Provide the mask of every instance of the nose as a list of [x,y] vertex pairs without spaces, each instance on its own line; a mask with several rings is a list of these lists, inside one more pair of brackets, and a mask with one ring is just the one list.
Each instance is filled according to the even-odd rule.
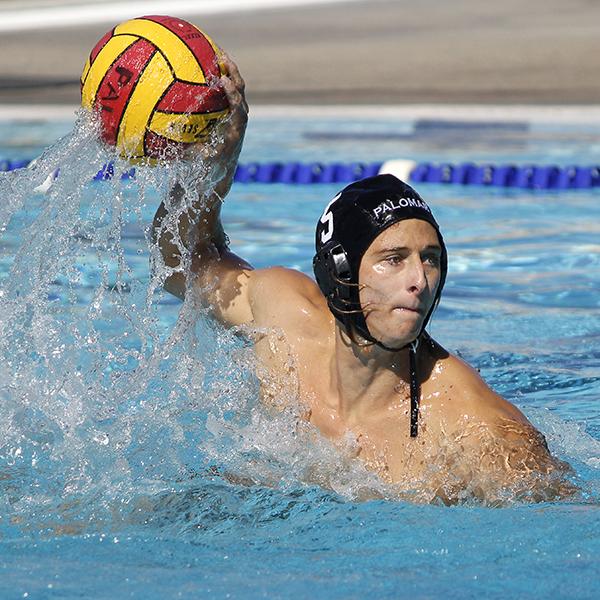
[[410,262],[410,266],[408,274],[407,287],[409,292],[416,295],[421,294],[427,285],[427,280],[424,268],[420,256],[414,256]]

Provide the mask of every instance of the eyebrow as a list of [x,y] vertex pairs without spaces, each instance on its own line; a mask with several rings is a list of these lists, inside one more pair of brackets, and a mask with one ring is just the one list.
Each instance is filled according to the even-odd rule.
[[[377,255],[382,254],[393,252],[401,252],[412,251],[412,248],[396,246],[392,246],[390,247],[385,247],[381,249],[376,252]],[[437,244],[433,244],[425,247],[420,252],[427,251],[432,251],[432,250],[441,252],[441,246]]]

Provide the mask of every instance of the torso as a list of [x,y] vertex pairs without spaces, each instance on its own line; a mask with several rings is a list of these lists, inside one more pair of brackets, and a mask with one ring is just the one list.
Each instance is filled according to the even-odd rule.
[[564,493],[563,487],[539,479],[539,473],[551,474],[558,468],[542,437],[517,408],[492,391],[471,367],[433,342],[420,344],[417,358],[420,384],[420,412],[418,437],[410,437],[409,405],[410,401],[406,355],[394,354],[392,361],[381,360],[381,355],[370,361],[351,344],[340,345],[340,331],[316,283],[301,273],[280,267],[256,271],[246,271],[235,280],[247,298],[248,304],[236,304],[235,296],[225,299],[234,310],[240,307],[235,320],[253,329],[259,376],[265,401],[276,406],[297,409],[299,417],[308,421],[330,440],[338,441],[386,481],[397,485],[397,490],[413,500],[455,502],[468,496],[498,502],[506,500],[506,486],[530,499],[533,485],[541,499],[555,498]]
[[[253,284],[251,305],[254,326],[262,332],[255,343],[265,400],[276,405],[299,406],[299,416],[309,421],[326,437],[343,445],[364,461],[366,465],[412,500],[455,502],[468,495],[493,502],[502,502],[507,488],[513,486],[517,495],[538,486],[543,498],[555,497],[553,484],[548,486],[537,477],[538,472],[551,473],[558,467],[541,436],[518,409],[490,389],[474,369],[433,342],[419,344],[418,371],[420,375],[420,412],[418,437],[410,437],[410,394],[407,375],[401,376],[402,368],[381,370],[376,378],[355,377],[364,361],[354,361],[356,347],[351,346],[350,357],[339,345],[339,331],[324,298],[313,281],[300,273],[276,267],[262,272]],[[347,397],[357,393],[360,410],[348,411]],[[349,359],[340,367],[340,352]]]
[[288,308],[282,316],[279,325],[256,343],[256,352],[263,368],[263,393],[268,401],[275,404],[300,401],[303,415],[327,437],[333,440],[355,439],[358,456],[372,469],[389,482],[406,482],[423,479],[430,466],[430,457],[439,451],[450,430],[454,430],[459,415],[452,397],[453,385],[446,375],[446,362],[454,360],[436,344],[424,344],[419,351],[419,370],[422,375],[421,388],[419,433],[416,438],[410,438],[409,430],[410,389],[408,383],[399,378],[389,386],[378,401],[385,409],[353,418],[340,414],[340,399],[332,379],[332,362],[335,352],[335,322],[324,301],[320,303],[301,303],[290,312]]

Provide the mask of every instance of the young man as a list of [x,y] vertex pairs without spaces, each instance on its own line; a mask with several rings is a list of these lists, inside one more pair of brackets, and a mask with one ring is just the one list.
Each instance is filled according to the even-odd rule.
[[255,343],[257,356],[268,372],[263,393],[276,403],[292,396],[306,408],[306,417],[323,435],[335,440],[354,436],[358,456],[384,479],[405,489],[426,489],[430,496],[450,502],[466,495],[494,502],[514,495],[548,500],[573,490],[560,476],[563,466],[550,455],[544,439],[517,408],[492,391],[473,369],[429,338],[424,329],[440,298],[447,271],[447,255],[442,235],[428,205],[411,187],[388,174],[350,184],[327,205],[318,224],[314,265],[317,282],[298,271],[280,267],[256,270],[229,250],[219,215],[222,200],[231,185],[248,117],[243,82],[234,63],[226,59],[230,75],[222,79],[232,110],[223,143],[208,159],[223,175],[214,189],[200,193],[200,199],[187,213],[175,208],[183,188],[175,189],[168,204],[159,206],[154,224],[164,263],[170,270],[164,288],[179,297],[195,293],[220,323],[269,331]]

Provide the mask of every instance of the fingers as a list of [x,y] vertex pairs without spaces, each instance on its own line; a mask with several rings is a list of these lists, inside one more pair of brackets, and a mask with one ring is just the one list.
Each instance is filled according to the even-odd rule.
[[217,139],[210,143],[203,143],[195,144],[193,148],[186,152],[186,158],[191,159],[198,155],[207,160],[225,163],[230,162],[235,163],[243,142],[244,135],[248,119],[248,105],[244,97],[245,84],[237,66],[227,54],[221,51],[219,55],[219,62],[222,74],[218,81],[211,82],[223,90],[228,100],[230,111],[227,117],[219,120],[216,125],[219,134]]
[[230,56],[226,52],[222,51],[220,56],[221,64],[225,67],[226,71],[226,75],[232,80],[235,86],[240,92],[243,96],[245,89],[245,83],[241,75],[237,66]]
[[220,56],[220,62],[226,71],[226,75],[221,76],[220,82],[227,96],[232,113],[236,113],[239,106],[247,114],[249,109],[245,97],[245,83],[241,75],[237,66],[227,53],[222,52]]
[[243,95],[231,79],[224,75],[221,79],[221,85],[222,85],[228,100],[231,112],[231,121],[235,123],[238,127],[241,125],[246,123],[248,114],[248,105]]
[[230,105],[232,109],[238,105],[242,103],[243,97],[242,93],[235,84],[232,79],[228,78],[230,77],[225,75],[220,78],[220,83],[224,90]]

